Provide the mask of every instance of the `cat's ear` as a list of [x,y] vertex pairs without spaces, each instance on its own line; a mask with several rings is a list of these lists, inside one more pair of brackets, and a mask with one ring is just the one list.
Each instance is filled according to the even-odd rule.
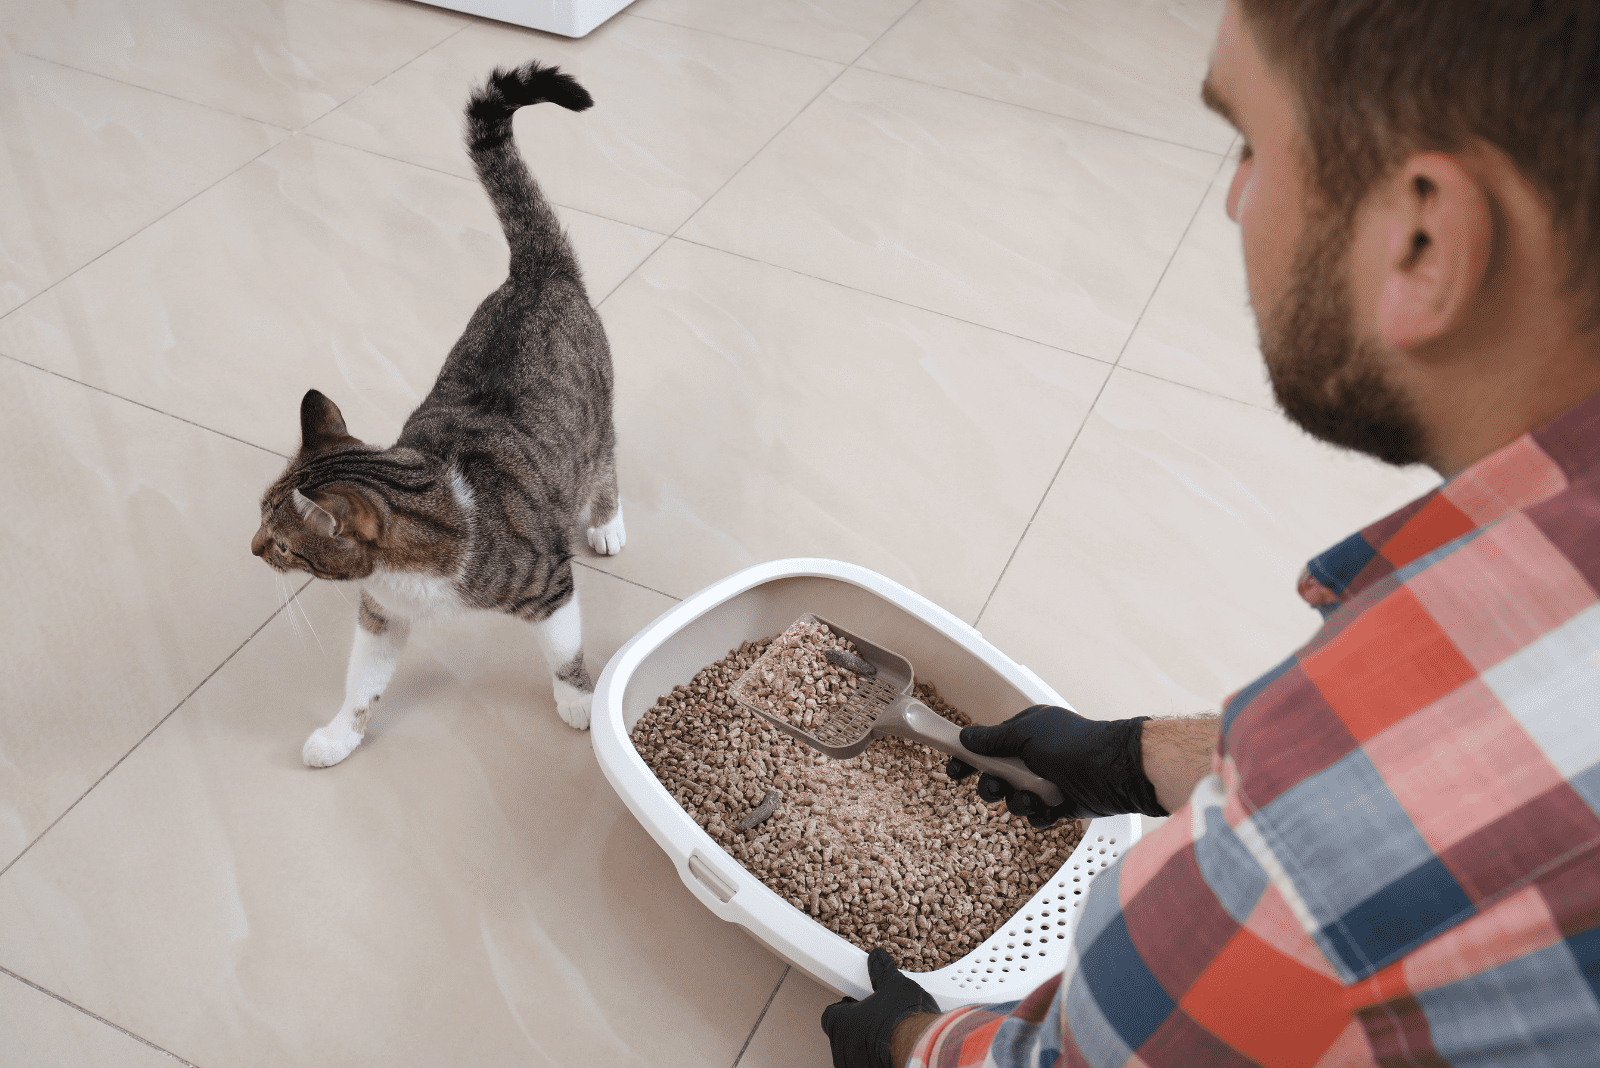
[[325,537],[332,537],[338,533],[338,523],[334,516],[296,488],[292,493],[292,501],[297,512],[309,528]]
[[337,485],[314,490],[309,496],[298,489],[293,490],[293,501],[303,520],[315,531],[329,537],[347,534],[368,542],[377,542],[381,524],[379,512],[363,492],[355,488]]
[[302,451],[310,453],[336,445],[358,443],[358,439],[349,435],[340,411],[335,403],[315,389],[310,389],[303,397],[300,410],[302,437]]

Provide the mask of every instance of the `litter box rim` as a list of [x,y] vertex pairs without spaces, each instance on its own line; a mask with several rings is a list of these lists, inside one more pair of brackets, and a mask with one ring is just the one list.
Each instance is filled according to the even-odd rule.
[[[859,565],[823,558],[790,558],[753,565],[715,582],[671,607],[633,636],[611,657],[596,684],[591,714],[591,738],[597,761],[612,788],[669,859],[689,892],[721,920],[737,924],[777,956],[838,993],[862,999],[871,993],[865,952],[798,909],[760,881],[708,835],[662,785],[635,748],[624,720],[623,698],[632,675],[649,656],[680,631],[722,604],[765,583],[794,578],[824,578],[848,583],[891,604],[960,645],[1036,703],[1072,706],[1033,672],[1009,658],[970,625],[908,587]],[[972,1003],[1016,1000],[1063,969],[1069,957],[1070,938],[1055,937],[1048,951],[1031,950],[1027,966],[1012,958],[1020,952],[1007,947],[1023,917],[1050,911],[1056,926],[1077,924],[1087,881],[1138,840],[1141,828],[1136,816],[1122,815],[1092,819],[1081,842],[1038,891],[986,940],[958,960],[935,971],[910,974],[947,1010]],[[1051,897],[1070,901],[1071,908],[1048,903]],[[1074,881],[1080,883],[1069,899],[1066,892]]]

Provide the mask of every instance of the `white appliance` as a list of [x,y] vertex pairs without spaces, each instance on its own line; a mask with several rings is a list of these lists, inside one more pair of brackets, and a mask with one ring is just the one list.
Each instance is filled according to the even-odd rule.
[[575,38],[582,37],[628,5],[632,0],[424,0],[432,5]]

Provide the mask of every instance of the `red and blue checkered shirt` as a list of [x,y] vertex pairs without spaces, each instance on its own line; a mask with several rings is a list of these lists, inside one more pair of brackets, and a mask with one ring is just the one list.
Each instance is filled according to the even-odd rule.
[[1444,485],[1310,562],[1299,589],[1326,619],[1310,643],[1226,702],[1214,768],[1179,812],[1092,882],[1065,972],[1019,1003],[964,1008],[941,1016],[916,1047],[912,1067],[1047,1065],[1143,1068],[1230,1066],[1600,1066],[1600,400],[1599,396],[1482,460]]

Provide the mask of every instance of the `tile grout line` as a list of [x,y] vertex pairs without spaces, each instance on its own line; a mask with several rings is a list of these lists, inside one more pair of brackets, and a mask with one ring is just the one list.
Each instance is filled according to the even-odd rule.
[[0,317],[1,324],[65,282],[70,280],[115,250],[159,224],[171,215],[219,185],[255,162],[279,145],[270,145],[241,164],[195,192],[137,230],[125,236],[27,299]]
[[796,276],[810,279],[871,298],[885,301],[910,309],[1046,348],[1057,352],[1090,360],[1108,366],[1115,366],[1115,361],[1082,352],[1023,335],[995,326],[954,315],[950,313],[857,287],[822,276],[808,273],[783,264],[778,264],[743,253],[722,248],[686,237],[670,236],[667,241],[677,241],[700,248],[767,266]]
[[1106,376],[1030,516],[974,621],[973,626],[978,627],[1048,497],[1116,371],[1121,368],[1120,362],[1143,320],[1208,198],[1211,187],[1230,157],[1224,155],[1219,160],[1217,169],[1201,194],[1197,204],[1143,307],[1132,326]]
[[908,15],[920,5],[921,0],[917,0],[898,17],[848,64],[842,65],[840,71],[760,146],[755,149],[738,168],[701,202],[699,206],[668,236],[676,237],[756,159],[800,118],[848,72],[857,69],[856,64],[869,49],[897,26]]
[[1248,407],[1256,411],[1282,415],[1277,407],[1245,400],[1161,375],[1138,368],[1122,366],[1119,365],[1116,369],[1200,393],[1207,396]]
[[981,628],[982,619],[1016,556],[1063,469],[1065,464],[1100,400],[1116,368],[1112,364],[1107,370],[1104,378],[1085,414],[1022,531],[1014,545],[982,606],[972,622],[973,628]]
[[188,1068],[198,1068],[198,1066],[176,1054],[74,1002],[24,977],[0,964],[0,973],[9,976],[13,979],[87,1016],[160,1053],[169,1057]]
[[680,603],[682,598],[631,579],[615,574],[588,562],[582,560],[574,559],[572,562],[596,573],[634,586],[667,598],[675,603]]
[[[18,54],[104,80],[142,90],[245,121],[254,122],[271,129],[297,136],[309,125],[332,113],[411,63],[477,23],[476,19],[469,18],[466,22],[444,38],[415,55],[323,114],[298,127],[287,127],[274,123],[237,114],[212,104],[192,100],[170,93],[150,88],[25,52]],[[1,322],[76,275],[130,240],[158,224],[172,214],[258,160],[279,145],[270,145],[232,170],[220,176],[168,210],[69,272],[0,317]]]
[[[838,73],[809,100],[804,104],[777,130],[748,156],[734,172],[705,197],[685,219],[667,235],[665,240],[612,288],[605,298],[594,304],[596,309],[643,270],[668,243],[671,239],[675,237],[757,157],[801,115],[806,111],[851,67],[843,64]],[[661,25],[676,25],[662,22]]]
[[101,394],[175,420],[205,431],[284,459],[290,458],[284,454],[175,414],[58,372],[0,352],[0,357],[15,363],[90,389]]
[[747,45],[775,50],[805,58],[835,63],[846,62],[831,57],[818,55],[760,41],[756,41],[722,32],[673,22],[667,19],[654,17],[625,10],[619,13],[619,17],[642,20],[683,30],[713,36]]
[[[468,184],[481,189],[481,182],[475,177],[466,176],[414,161],[391,155],[364,146],[352,145],[327,136],[303,130],[299,136],[348,150],[358,152]],[[671,236],[669,233],[636,223],[623,220],[555,200],[545,196],[546,201],[553,206],[576,212],[666,239]],[[541,185],[541,195],[545,191]]]
[[811,98],[807,101],[777,130],[748,156],[743,163],[708,195],[701,202],[695,209],[668,237],[676,237],[757,158],[800,117],[807,111],[852,67],[842,64],[839,72]]
[[846,69],[854,69],[927,87],[956,93],[970,98],[1017,108],[1044,116],[1069,121],[1212,155],[1228,155],[1237,136],[1230,143],[1230,148],[1220,151],[1137,130],[1129,129],[1090,119],[1069,115],[972,91],[923,80],[897,72],[858,66],[861,59],[899,25],[922,1],[917,0],[877,36],[871,40],[850,60],[846,61],[799,51],[698,27],[687,26],[664,19],[628,12],[622,13],[623,17],[644,20],[759,47],[763,47],[821,61],[846,64]]
[[0,879],[14,866],[102,782],[182,707],[279,615],[283,613],[315,579],[309,579],[272,613],[214,668],[209,672],[77,798],[0,870]]
[[444,45],[467,30],[481,24],[481,20],[475,16],[467,15],[465,22],[452,32],[375,79],[370,81],[362,88],[326,111],[295,129],[296,133],[304,133],[312,125],[330,116],[367,93],[415,62]]
[[[36,300],[77,275],[104,257],[158,224],[172,214],[235,175],[287,141],[281,141],[277,144],[270,145],[232,170],[199,189],[190,196],[94,256],[0,316],[0,323],[26,308]],[[166,98],[203,108],[244,121],[257,123],[268,128],[286,133],[291,137],[298,136],[312,137],[325,143],[340,144],[329,139],[303,133],[304,126],[298,128],[288,127],[238,114],[219,107],[127,82],[26,52],[20,54],[92,77],[99,78],[113,83],[151,92]],[[174,419],[283,458],[283,454],[256,444],[133,399],[29,362],[5,353],[0,353],[1,357],[55,376]],[[479,23],[477,19],[469,18],[449,35],[410,58],[324,114],[331,114],[374,86],[464,31]],[[319,115],[312,122],[318,121],[325,116]],[[380,153],[370,153],[385,158]],[[407,163],[401,159],[393,162]],[[350,149],[355,146],[342,146]],[[1,876],[5,869],[0,869]],[[461,176],[448,175],[457,178]],[[434,172],[444,174],[448,172]]]
[[[83,74],[144,91],[243,120],[256,123],[293,134],[303,131],[306,127],[343,106],[398,71],[480,21],[475,17],[464,14],[465,22],[449,34],[406,60],[390,71],[369,82],[361,89],[325,112],[316,116],[300,126],[287,126],[235,112],[212,103],[192,99],[164,90],[150,87],[23,50],[14,53]],[[432,7],[424,2],[416,6]]]
[[244,121],[254,123],[291,134],[295,132],[295,128],[237,113],[213,104],[201,102],[166,91],[128,81],[61,61],[21,50],[15,54],[116,84],[157,95],[178,102],[201,108]]
[[737,1068],[744,1055],[748,1049],[784,982],[790,973],[793,965],[786,964],[785,968],[767,1001],[757,1018],[740,1050],[729,1068]]
[[972,99],[1016,108],[1050,118],[1084,125],[1208,155],[1228,157],[1229,150],[1220,151],[1200,147],[1147,133],[1123,128],[1075,116],[1065,115],[1035,107],[952,87],[929,82],[892,72],[863,67],[858,69],[864,72],[934,89],[955,93]]

